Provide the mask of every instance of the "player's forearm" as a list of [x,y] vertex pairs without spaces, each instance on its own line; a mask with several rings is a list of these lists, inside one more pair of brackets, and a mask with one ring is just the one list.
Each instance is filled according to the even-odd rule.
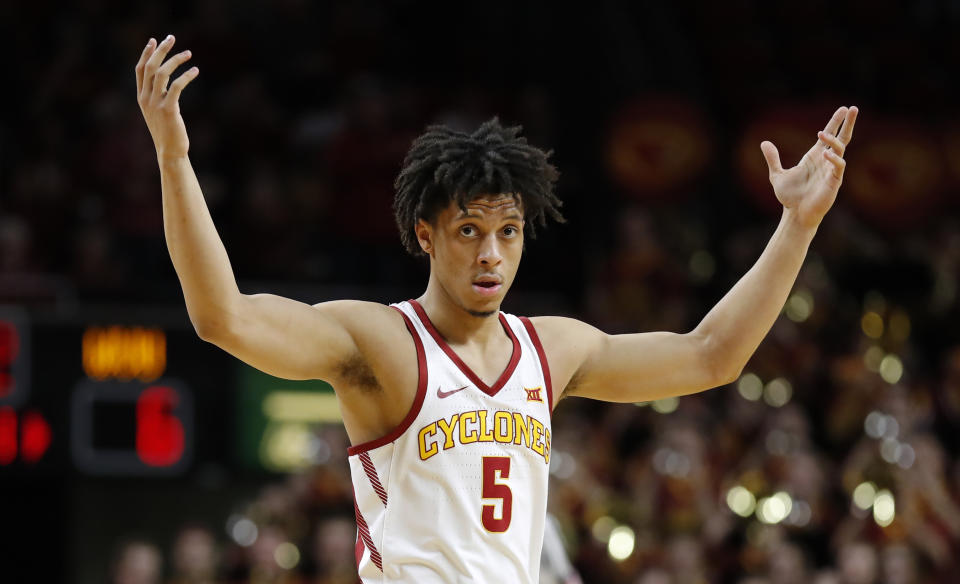
[[737,377],[778,317],[794,284],[816,230],[801,226],[790,210],[785,210],[777,229],[756,263],[717,304],[698,325],[696,332],[706,340],[708,357],[722,378],[728,382]]
[[239,292],[226,251],[212,220],[195,173],[187,156],[168,158],[159,156],[161,176],[164,228],[167,246],[175,269],[181,284],[190,318],[202,337],[207,329],[220,328],[224,316],[239,297]]

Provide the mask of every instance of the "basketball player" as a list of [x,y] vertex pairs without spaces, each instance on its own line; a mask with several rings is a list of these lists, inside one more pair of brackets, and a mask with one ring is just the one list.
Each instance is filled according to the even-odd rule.
[[172,72],[191,57],[187,50],[166,59],[175,42],[171,35],[158,44],[151,38],[136,67],[138,101],[155,144],[160,168],[166,242],[184,292],[188,313],[199,335],[260,370],[288,379],[325,379],[334,386],[351,446],[348,454],[355,487],[358,573],[365,583],[503,582],[536,584],[544,529],[551,443],[551,412],[561,397],[578,396],[616,402],[640,402],[696,392],[733,382],[782,309],[819,222],[835,200],[844,170],[843,150],[851,139],[857,108],[840,107],[796,168],[783,169],[773,143],[761,144],[775,193],[784,208],[780,224],[758,261],[691,333],[662,332],[608,335],[578,320],[555,317],[520,318],[498,311],[520,263],[526,233],[548,216],[562,221],[553,185],[558,175],[545,154],[493,119],[469,136],[435,125],[414,142],[396,182],[395,211],[405,249],[428,257],[431,275],[421,297],[389,306],[361,301],[324,302],[313,306],[267,294],[241,294],[188,157],[188,137],[177,103],[182,90],[199,74],[195,66],[170,82]]

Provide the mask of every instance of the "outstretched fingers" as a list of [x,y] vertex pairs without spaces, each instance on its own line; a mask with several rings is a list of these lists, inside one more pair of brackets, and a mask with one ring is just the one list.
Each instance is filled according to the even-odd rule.
[[833,135],[836,135],[849,110],[844,106],[840,106],[836,111],[828,122],[823,131],[825,133]]
[[855,106],[851,106],[848,110],[844,119],[842,128],[839,134],[840,141],[845,145],[849,144],[852,138],[854,128],[859,109]]
[[145,64],[152,53],[156,40],[151,37],[143,50],[135,68],[138,97],[141,94],[143,86]]
[[188,49],[175,55],[165,62],[157,71],[155,77],[153,94],[158,98],[163,97],[167,92],[167,87],[170,76],[176,68],[191,58],[192,54]]
[[846,162],[843,157],[845,153],[845,148],[852,138],[853,131],[859,109],[855,106],[839,108],[823,131],[818,133],[819,144],[824,145],[823,155],[826,160],[831,163],[831,173],[838,180],[842,180]]
[[818,134],[818,139],[835,152],[842,157],[845,151],[845,144],[837,136],[820,131]]
[[142,92],[141,97],[145,100],[155,93],[155,86],[156,82],[155,75],[175,42],[173,35],[168,35],[156,48],[149,57],[144,67]]
[[846,161],[838,153],[833,150],[828,149],[823,152],[823,156],[832,164],[832,175],[838,180],[842,180],[843,173],[846,165]]
[[778,151],[774,144],[768,140],[761,143],[761,149],[766,161],[768,165],[769,172],[771,176],[783,171]]
[[178,100],[180,95],[183,90],[199,73],[199,69],[196,67],[192,67],[174,80],[170,85],[168,92],[168,98],[174,101]]

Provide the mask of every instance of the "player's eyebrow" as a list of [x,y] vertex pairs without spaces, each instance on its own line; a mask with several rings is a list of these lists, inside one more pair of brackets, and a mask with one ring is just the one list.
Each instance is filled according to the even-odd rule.
[[[454,221],[462,221],[465,219],[475,219],[482,222],[483,218],[479,215],[476,215],[472,213],[462,213],[453,218]],[[516,221],[522,223],[523,221],[523,216],[516,213],[513,213],[504,217],[504,221]]]
[[[472,219],[484,219],[481,216],[473,213],[461,211],[453,220]],[[523,219],[522,215],[515,213],[511,214],[504,218],[508,220],[522,221]]]

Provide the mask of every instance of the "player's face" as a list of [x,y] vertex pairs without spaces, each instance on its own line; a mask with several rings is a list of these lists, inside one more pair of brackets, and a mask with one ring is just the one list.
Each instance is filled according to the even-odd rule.
[[474,316],[488,316],[496,313],[515,276],[522,254],[524,224],[522,206],[512,195],[481,195],[467,205],[465,210],[452,203],[438,215],[432,225],[421,221],[416,231],[421,245],[431,258],[431,272],[447,297]]

